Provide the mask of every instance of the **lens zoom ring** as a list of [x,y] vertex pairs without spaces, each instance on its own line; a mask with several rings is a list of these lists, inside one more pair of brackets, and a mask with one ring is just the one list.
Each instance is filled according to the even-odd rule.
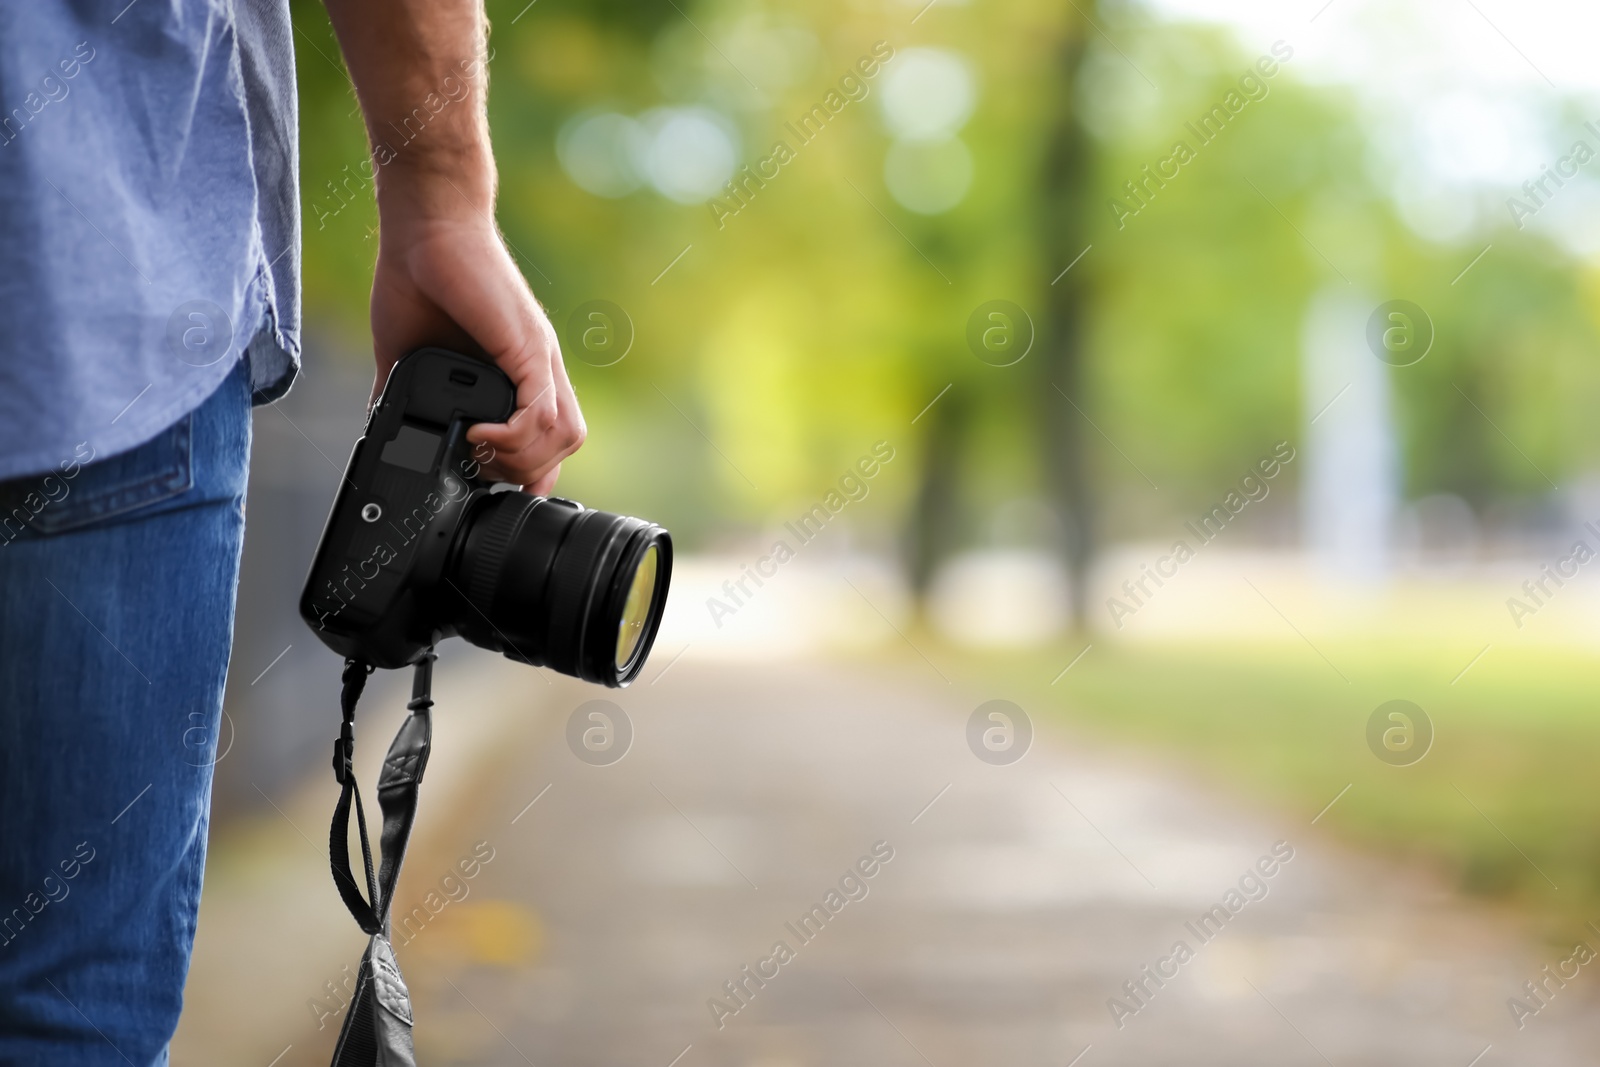
[[551,622],[549,640],[552,664],[571,664],[572,672],[577,673],[587,594],[596,577],[592,572],[606,541],[607,526],[604,513],[591,511],[579,517],[576,528],[570,532],[552,568],[549,618]]
[[[500,493],[492,496],[485,502],[491,513],[484,517],[470,562],[466,593],[471,603],[487,616],[491,611],[503,568],[521,518],[534,501],[516,493]],[[524,506],[517,506],[519,496]]]

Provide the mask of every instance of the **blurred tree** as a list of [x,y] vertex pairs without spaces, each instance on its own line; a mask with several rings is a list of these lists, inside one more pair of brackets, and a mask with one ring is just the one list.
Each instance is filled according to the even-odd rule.
[[1063,271],[1049,285],[1038,364],[1044,380],[1036,391],[1041,407],[1050,488],[1062,521],[1062,550],[1069,581],[1071,621],[1080,629],[1087,622],[1089,569],[1093,550],[1096,516],[1085,452],[1086,414],[1077,406],[1088,402],[1083,395],[1086,324],[1094,266],[1082,263],[1089,251],[1090,213],[1099,209],[1094,198],[1092,145],[1081,116],[1080,84],[1087,39],[1097,8],[1096,0],[1082,0],[1073,4],[1083,21],[1062,39],[1056,71],[1047,77],[1045,98],[1055,104],[1046,112],[1048,146],[1041,178],[1043,261],[1063,263]]
[[963,439],[971,424],[970,400],[960,393],[942,398],[927,411],[917,495],[910,513],[905,540],[906,563],[912,591],[920,600],[926,598],[938,568],[959,546],[962,523],[962,512],[959,485]]
[[[810,506],[879,438],[898,455],[847,521],[866,532],[907,529],[911,576],[924,587],[942,556],[993,537],[996,504],[1045,493],[1062,516],[1061,547],[1079,593],[1095,541],[1169,535],[1174,522],[1209,504],[1275,441],[1301,435],[1299,352],[1307,303],[1322,287],[1350,284],[1423,304],[1438,327],[1434,349],[1420,365],[1393,371],[1409,494],[1456,492],[1486,510],[1497,500],[1538,497],[1600,462],[1594,280],[1541,230],[1517,231],[1502,213],[1452,242],[1425,241],[1405,225],[1372,158],[1374,136],[1350,93],[1300,80],[1294,63],[1130,219],[1106,210],[1251,68],[1257,53],[1218,28],[1158,20],[1133,5],[1007,0],[994,5],[866,5],[853,0],[493,1],[491,120],[501,172],[500,226],[562,337],[593,432],[563,475],[572,494],[662,518],[693,548],[730,529],[745,536]],[[976,108],[957,135],[974,163],[970,189],[949,210],[927,215],[899,205],[884,173],[897,136],[886,118],[882,73],[730,217],[658,193],[645,159],[631,191],[588,193],[564,169],[556,144],[582,117],[608,110],[645,130],[687,108],[726,131],[735,166],[757,163],[881,39],[903,56],[923,47],[958,57],[976,73]],[[307,323],[364,358],[374,226],[365,136],[325,15],[315,0],[294,0],[301,102]],[[1028,309],[1040,331],[1034,353],[1015,367],[986,366],[964,336],[973,308],[1000,297]],[[589,362],[568,325],[574,308],[597,297],[624,308],[635,342],[621,363]],[[1292,471],[1269,507],[1292,505]],[[1457,282],[1461,269],[1491,241],[1494,249]]]

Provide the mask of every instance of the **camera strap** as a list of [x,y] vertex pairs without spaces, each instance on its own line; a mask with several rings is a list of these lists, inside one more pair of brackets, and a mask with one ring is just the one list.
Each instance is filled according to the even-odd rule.
[[[378,783],[382,821],[380,866],[375,871],[361,796],[353,771],[354,709],[374,668],[358,659],[346,660],[341,695],[342,725],[334,747],[333,770],[342,791],[333,816],[330,833],[330,863],[335,883],[348,910],[370,940],[360,965],[357,986],[341,1030],[333,1061],[334,1067],[414,1067],[411,1002],[389,940],[389,915],[395,888],[415,819],[419,789],[431,746],[431,679],[435,655],[431,647],[415,665],[410,711],[389,748]],[[365,877],[365,895],[357,884],[351,863],[348,836],[352,801],[355,809]]]

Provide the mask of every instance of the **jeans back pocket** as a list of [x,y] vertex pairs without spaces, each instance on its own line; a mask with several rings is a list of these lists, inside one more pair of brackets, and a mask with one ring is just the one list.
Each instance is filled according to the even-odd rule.
[[52,471],[0,483],[0,545],[28,532],[40,535],[60,534],[114,518],[185,493],[193,486],[191,416],[187,415],[151,440],[128,451],[96,461],[89,445],[80,444],[72,457],[66,458]]

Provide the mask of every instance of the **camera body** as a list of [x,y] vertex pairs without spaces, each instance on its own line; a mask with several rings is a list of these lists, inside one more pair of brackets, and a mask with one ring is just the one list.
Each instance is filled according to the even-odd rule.
[[505,423],[515,408],[515,387],[497,367],[442,349],[426,347],[397,362],[377,404],[370,412],[365,434],[355,444],[326,525],[300,604],[302,617],[334,651],[388,669],[407,665],[446,633],[425,621],[443,614],[437,610],[454,533],[473,497],[489,492],[464,434],[476,422]]
[[489,363],[439,348],[422,348],[397,361],[350,457],[300,599],[300,614],[321,640],[338,654],[391,670],[414,662],[441,639],[457,635],[513,658],[612,686],[626,685],[643,665],[660,620],[671,572],[671,540],[665,529],[644,520],[587,509],[573,501],[509,491],[484,479],[465,432],[475,422],[504,423],[515,409],[515,387],[502,371]]

